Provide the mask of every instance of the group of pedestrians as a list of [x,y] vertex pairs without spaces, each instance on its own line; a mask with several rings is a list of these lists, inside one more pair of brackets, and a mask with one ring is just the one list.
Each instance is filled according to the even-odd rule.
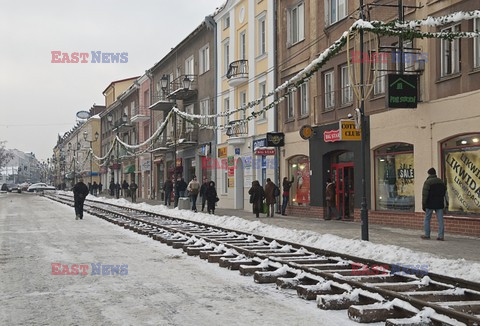
[[[265,188],[261,186],[258,180],[252,181],[252,186],[249,191],[250,198],[250,202],[252,205],[252,210],[258,219],[260,213],[266,213],[267,217],[274,217],[274,209],[277,199],[280,195],[280,190],[277,185],[272,182],[270,178],[267,178]],[[288,193],[290,185],[288,186],[288,179],[285,184],[286,177],[284,180],[284,202],[287,195],[288,198]],[[282,215],[285,215],[285,211],[282,204]],[[285,191],[285,185],[289,187],[286,193]]]
[[101,182],[98,185],[96,181],[94,181],[93,184],[89,182],[88,184],[88,188],[89,194],[96,196],[100,193],[102,192],[103,186]]
[[125,179],[120,186],[120,182],[115,183],[113,179],[112,179],[109,186],[110,196],[117,198],[117,199],[120,198],[120,194],[122,191],[122,196],[126,199],[130,197],[132,202],[134,203],[136,202],[138,185],[133,181],[129,184]]

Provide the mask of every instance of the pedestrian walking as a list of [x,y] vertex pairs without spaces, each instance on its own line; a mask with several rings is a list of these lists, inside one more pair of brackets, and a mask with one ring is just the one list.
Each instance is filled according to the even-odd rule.
[[92,187],[93,191],[93,195],[96,196],[97,196],[98,188],[98,183],[97,185],[96,181],[94,181]]
[[432,167],[427,172],[428,176],[423,186],[422,195],[422,208],[425,212],[424,227],[424,235],[421,236],[422,239],[430,239],[430,223],[433,212],[435,211],[438,222],[438,235],[437,240],[444,241],[444,223],[443,216],[444,202],[446,191],[446,185],[436,174],[436,170]]
[[83,219],[83,208],[84,202],[89,193],[89,190],[87,186],[83,182],[83,178],[79,178],[79,180],[77,184],[73,187],[74,201],[74,205],[76,217],[76,220],[81,219]]
[[101,194],[102,193],[103,185],[100,181],[98,185],[98,193]]
[[187,188],[187,185],[183,178],[181,178],[179,177],[175,185],[175,192],[174,207],[177,207],[178,205],[179,198],[183,197],[185,196],[185,192]]
[[277,187],[271,180],[270,178],[267,178],[267,182],[265,186],[265,196],[267,207],[267,217],[272,216],[270,217],[274,217],[274,206],[276,201],[275,198],[275,191]]
[[336,187],[334,182],[329,178],[327,180],[327,184],[325,190],[326,197],[327,213],[325,217],[325,220],[331,220],[333,215],[336,215],[336,219],[339,220],[341,219],[336,208]]
[[208,185],[208,180],[206,179],[204,179],[201,187],[200,188],[200,193],[199,191],[201,198],[202,196],[202,212],[204,211],[206,200],[206,192]]
[[109,186],[110,194],[110,196],[114,197],[113,196],[115,195],[115,191],[116,187],[114,180],[112,179]]
[[249,191],[250,197],[250,202],[252,205],[252,209],[257,218],[259,218],[259,215],[262,210],[263,200],[265,196],[265,192],[263,188],[262,188],[257,180],[256,180],[252,182],[252,186]]
[[294,179],[292,175],[292,180],[290,181],[286,178],[288,177],[284,177],[282,185],[283,191],[282,197],[283,197],[282,207],[281,214],[284,216],[286,216],[286,210],[289,200],[289,196],[291,187],[294,181]]
[[122,189],[122,194],[124,198],[127,198],[128,197],[128,193],[129,185],[127,181],[125,180],[124,180],[121,187]]
[[192,210],[196,212],[197,212],[196,204],[199,191],[200,187],[200,185],[195,176],[194,176],[192,180],[190,182],[187,187],[188,192],[191,199],[192,205]]
[[214,214],[215,212],[215,206],[216,204],[219,200],[215,186],[215,182],[211,181],[210,181],[206,190],[207,205],[207,209],[209,214]]
[[132,202],[132,203],[136,203],[136,200],[137,196],[136,192],[138,188],[138,186],[135,182],[134,179],[130,184],[129,189],[130,187],[130,194]]
[[168,179],[164,182],[163,189],[165,195],[164,202],[165,206],[170,206],[171,202],[171,196],[173,189],[173,184],[172,180]]
[[117,180],[117,183],[115,185],[115,195],[116,199],[119,199],[121,188],[121,186],[119,182]]
[[88,190],[91,195],[93,195],[93,190],[92,185],[89,181],[88,186]]

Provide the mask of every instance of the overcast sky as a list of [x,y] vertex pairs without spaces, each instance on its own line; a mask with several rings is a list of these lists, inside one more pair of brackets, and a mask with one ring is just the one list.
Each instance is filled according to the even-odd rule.
[[[75,112],[87,110],[94,104],[105,104],[102,92],[111,81],[141,75],[199,25],[207,15],[212,14],[225,0],[139,0],[135,1],[117,0],[86,0],[80,1],[48,0],[40,1],[36,0],[20,1],[0,0],[0,141],[7,141],[6,148],[15,148],[27,152],[34,152],[39,159],[50,157],[58,135],[68,131],[76,122]],[[89,63],[51,63],[52,58],[51,51],[74,52],[128,52],[128,63],[90,63],[91,55],[88,59]]]

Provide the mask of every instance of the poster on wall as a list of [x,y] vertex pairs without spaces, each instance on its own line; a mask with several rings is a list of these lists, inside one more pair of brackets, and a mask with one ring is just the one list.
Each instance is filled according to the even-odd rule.
[[395,170],[397,194],[399,196],[414,196],[414,161],[413,153],[407,153],[405,154],[399,154],[395,155]]
[[447,185],[448,201],[448,211],[457,211],[469,213],[480,213],[480,150],[465,152],[450,152],[446,154],[445,161],[445,172]]
[[296,184],[296,191],[295,202],[300,205],[304,204],[308,205],[310,202],[310,174],[309,161],[299,162],[298,167],[295,178]]

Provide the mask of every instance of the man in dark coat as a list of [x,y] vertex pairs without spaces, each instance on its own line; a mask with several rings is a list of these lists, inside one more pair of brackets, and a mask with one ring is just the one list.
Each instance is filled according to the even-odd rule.
[[446,191],[445,183],[437,177],[435,169],[433,167],[428,170],[428,176],[423,186],[422,195],[422,208],[425,212],[424,229],[425,234],[420,237],[423,239],[430,239],[430,221],[434,210],[436,214],[438,222],[438,235],[437,240],[444,241],[444,225],[443,216],[444,202]]
[[283,198],[281,215],[286,216],[286,210],[289,200],[289,195],[292,184],[294,181],[293,175],[291,181],[288,181],[287,177],[284,177],[282,184],[283,192],[282,196]]
[[101,194],[102,193],[103,185],[100,181],[98,185],[98,193]]
[[110,197],[111,196],[113,197],[115,194],[115,183],[113,179],[112,179],[109,186],[110,193]]
[[[333,215],[338,215],[338,214],[336,207],[336,188],[335,184],[331,179],[327,179],[327,183],[325,191],[327,209],[327,213],[325,217],[325,220],[331,220],[332,216]],[[338,216],[335,218],[339,221],[342,217]]]
[[98,183],[97,185],[96,181],[94,181],[92,187],[93,191],[93,195],[96,196],[97,196],[98,188]]
[[138,185],[134,182],[136,181],[132,181],[130,184],[130,196],[131,194],[132,203],[136,203]]
[[215,210],[215,205],[218,200],[219,200],[217,194],[214,181],[210,181],[207,188],[206,192],[207,204],[207,209],[209,214],[214,214]]
[[199,193],[202,198],[202,212],[204,211],[205,205],[207,199],[206,196],[206,192],[208,185],[208,180],[206,179],[204,179],[203,183],[200,188],[200,192]]
[[164,202],[165,206],[170,206],[171,202],[171,196],[173,189],[173,182],[169,179],[167,179],[164,184],[163,186],[163,190],[165,194],[165,200]]
[[121,187],[120,183],[117,180],[117,183],[115,185],[115,196],[118,200],[119,199]]
[[127,198],[128,196],[129,185],[127,181],[125,180],[124,180],[121,187],[122,189],[122,193],[124,198]]
[[275,198],[275,193],[276,185],[272,182],[270,178],[267,178],[267,182],[265,186],[265,196],[267,207],[267,217],[269,216],[274,217],[274,206],[276,201]]
[[83,179],[81,178],[80,178],[77,184],[73,187],[74,199],[74,203],[76,218],[76,220],[81,219],[83,219],[83,208],[84,202],[89,193],[89,190],[87,186],[83,183]]
[[183,178],[178,178],[175,185],[175,190],[174,207],[177,207],[178,205],[179,198],[183,197],[185,196],[185,192],[187,188],[187,185]]
[[263,201],[265,197],[265,193],[263,188],[262,188],[257,180],[256,180],[252,182],[252,186],[249,191],[250,197],[250,203],[252,203],[252,209],[257,218],[259,218],[259,215],[262,210]]

